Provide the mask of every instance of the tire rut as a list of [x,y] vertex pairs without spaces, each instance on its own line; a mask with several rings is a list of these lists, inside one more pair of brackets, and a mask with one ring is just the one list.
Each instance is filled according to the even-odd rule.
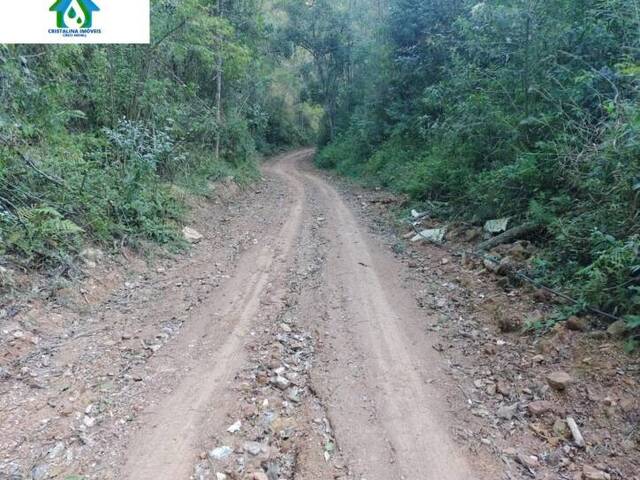
[[[301,224],[303,208],[302,193],[296,183],[288,181],[294,199],[284,223],[271,242],[247,254],[241,259],[232,280],[216,295],[208,299],[201,309],[200,315],[173,349],[188,350],[197,346],[199,353],[186,361],[182,368],[186,374],[173,393],[145,414],[145,425],[132,441],[123,472],[125,478],[139,480],[172,480],[189,477],[192,467],[192,460],[198,452],[204,425],[219,422],[224,412],[224,399],[229,398],[228,386],[243,363],[245,357],[243,347],[255,319],[259,312],[261,298],[267,293],[269,282],[280,275],[293,246],[294,240]],[[287,178],[287,173],[277,171],[282,177]],[[220,308],[219,303],[227,304]]]

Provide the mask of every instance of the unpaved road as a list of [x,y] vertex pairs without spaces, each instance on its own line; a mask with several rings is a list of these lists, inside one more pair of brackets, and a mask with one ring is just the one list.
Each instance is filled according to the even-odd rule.
[[[415,301],[399,287],[393,258],[371,242],[362,227],[333,187],[308,169],[309,150],[281,157],[266,167],[265,173],[283,181],[288,192],[282,222],[274,222],[256,247],[245,252],[227,285],[207,299],[197,318],[170,349],[177,351],[197,350],[178,360],[173,356],[157,356],[155,362],[176,364],[187,373],[174,390],[145,412],[140,430],[130,443],[122,476],[132,480],[173,480],[189,478],[203,438],[210,433],[203,425],[223,426],[228,411],[229,385],[246,360],[244,347],[260,314],[265,296],[283,310],[286,291],[270,291],[273,285],[278,285],[296,260],[305,256],[304,249],[315,249],[314,241],[322,241],[326,262],[322,265],[321,283],[307,293],[305,284],[299,287],[306,299],[297,316],[304,327],[322,329],[326,353],[313,372],[314,382],[326,401],[326,406],[336,432],[336,440],[350,468],[370,480],[408,479],[467,480],[478,477],[473,473],[473,464],[450,438],[448,420],[439,391],[427,382],[438,374],[438,359],[430,353],[432,341],[421,332],[420,324],[423,314],[414,307]],[[320,216],[324,227],[310,237],[305,231]]]
[[[204,235],[202,241],[186,252],[173,254],[161,249],[150,262],[129,251],[106,258],[97,255],[85,263],[83,281],[71,283],[62,275],[25,273],[25,292],[0,300],[0,480],[484,480],[608,478],[638,480],[639,365],[601,332],[558,326],[545,337],[505,331],[502,324],[543,317],[550,307],[534,293],[502,283],[480,263],[457,255],[455,227],[445,247],[402,242],[389,223],[389,194],[351,187],[313,168],[313,150],[300,150],[263,162],[264,180],[241,191],[231,182],[218,183],[208,197],[185,197],[192,207],[189,225]],[[563,369],[576,380],[568,389],[558,392],[548,386],[547,374]],[[575,445],[563,419],[569,415],[578,421],[588,448]],[[476,227],[463,225],[459,235],[466,238]],[[522,253],[523,245],[513,244],[506,252]]]
[[14,363],[16,373],[2,393],[0,436],[0,478],[75,478],[108,480],[267,479],[466,480],[501,477],[492,457],[475,455],[454,439],[455,420],[450,411],[466,409],[458,392],[459,406],[446,403],[453,388],[443,373],[443,358],[432,348],[437,340],[425,327],[431,313],[417,307],[415,295],[402,287],[403,266],[370,232],[330,181],[312,167],[312,150],[301,150],[264,162],[265,181],[251,194],[220,207],[205,204],[195,225],[206,237],[190,254],[153,274],[142,274],[109,297],[81,310],[74,321],[63,318]]

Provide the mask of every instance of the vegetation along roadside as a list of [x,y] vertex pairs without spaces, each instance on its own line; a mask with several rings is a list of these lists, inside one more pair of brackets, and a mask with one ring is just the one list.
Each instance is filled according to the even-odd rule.
[[[273,13],[259,1],[213,2],[207,0],[163,1],[152,2],[152,43],[148,45],[0,45],[0,253],[6,266],[21,269],[53,269],[69,267],[86,242],[102,245],[136,245],[147,240],[171,245],[180,240],[178,226],[184,213],[181,191],[206,192],[211,182],[230,177],[242,184],[257,178],[256,158],[282,147],[309,143],[318,124],[319,108],[300,100],[299,58],[280,47]],[[9,270],[4,269],[3,288],[10,287]]]
[[460,221],[480,225],[491,218],[510,217],[513,224],[535,223],[541,227],[529,237],[540,250],[529,266],[530,275],[579,299],[579,305],[562,312],[562,318],[583,310],[587,303],[626,319],[630,329],[640,327],[640,142],[640,112],[638,108],[640,24],[637,2],[630,0],[586,1],[441,1],[394,0],[383,13],[373,8],[363,16],[361,9],[341,9],[330,2],[316,2],[316,12],[301,21],[301,32],[314,30],[302,27],[303,22],[319,22],[323,15],[341,18],[346,27],[337,26],[325,34],[324,42],[342,45],[331,53],[335,82],[341,86],[329,101],[332,123],[326,129],[325,146],[316,160],[319,165],[360,180],[406,194],[412,203],[447,222]]

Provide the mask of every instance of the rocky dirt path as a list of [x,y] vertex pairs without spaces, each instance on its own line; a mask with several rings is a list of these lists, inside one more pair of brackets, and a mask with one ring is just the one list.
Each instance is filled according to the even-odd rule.
[[[287,189],[287,201],[267,233],[262,235],[256,247],[245,252],[228,282],[200,304],[198,312],[176,341],[150,362],[182,371],[183,376],[171,392],[141,414],[141,429],[131,439],[121,474],[123,478],[169,480],[189,477],[208,437],[226,432],[239,399],[234,398],[234,378],[248,361],[246,353],[256,335],[265,335],[264,319],[291,316],[294,293],[297,298],[295,318],[282,334],[299,328],[317,335],[307,336],[308,347],[320,340],[325,346],[309,369],[313,379],[310,383],[288,386],[299,376],[280,355],[269,365],[257,365],[256,378],[262,366],[267,388],[285,391],[290,403],[299,403],[299,397],[316,390],[335,431],[335,447],[318,442],[315,448],[326,452],[329,459],[338,446],[346,464],[344,474],[375,480],[409,478],[465,479],[480,478],[472,469],[472,463],[450,438],[449,423],[439,391],[428,384],[438,373],[439,360],[432,355],[431,342],[419,326],[420,316],[414,301],[397,286],[393,260],[373,246],[335,189],[308,169],[309,151],[282,157],[265,168],[266,174],[277,178]],[[224,454],[224,445],[206,445],[215,474],[229,475],[251,468],[246,459],[234,466]],[[258,443],[256,449],[281,471],[287,466],[273,450],[279,442],[257,432],[245,441]],[[294,292],[286,275],[294,268],[308,268],[320,249],[323,261],[314,267],[321,280],[310,286],[310,277],[298,274]],[[229,433],[229,448],[237,450],[243,427],[251,420],[241,419]],[[295,471],[319,469],[305,465],[300,445],[296,445]],[[301,431],[313,430],[313,419],[305,424],[303,412],[291,414]],[[310,472],[302,478],[328,478],[321,467],[319,476]],[[199,475],[206,477],[207,465],[200,465]],[[240,444],[241,449],[251,451],[252,444]],[[258,463],[253,468],[259,475],[261,467]],[[256,396],[256,406],[265,401]]]
[[[0,479],[127,480],[287,479],[436,480],[623,478],[612,465],[585,466],[584,450],[573,446],[559,415],[569,401],[580,404],[578,420],[590,413],[576,389],[558,396],[537,378],[566,356],[539,355],[524,341],[502,335],[485,312],[488,300],[493,311],[526,311],[526,302],[488,283],[481,270],[469,270],[442,250],[393,252],[398,238],[375,231],[379,218],[353,189],[344,189],[312,167],[312,150],[301,150],[266,161],[263,182],[239,196],[196,204],[192,224],[204,237],[187,255],[158,259],[153,272],[144,265],[128,266],[128,276],[96,270],[76,303],[59,296],[4,310],[0,325]],[[616,368],[629,389],[636,385],[624,369]],[[633,470],[635,463],[628,455],[618,468]],[[604,449],[588,447],[589,454],[604,458]],[[540,414],[532,410],[540,401],[549,407]]]

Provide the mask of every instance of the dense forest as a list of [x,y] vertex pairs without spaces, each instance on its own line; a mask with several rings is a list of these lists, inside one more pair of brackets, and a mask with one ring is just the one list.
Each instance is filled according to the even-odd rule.
[[276,24],[278,12],[259,1],[164,0],[152,2],[152,40],[150,45],[0,45],[0,254],[12,254],[15,261],[28,268],[56,267],[68,264],[86,240],[107,244],[135,244],[147,239],[164,243],[177,239],[176,221],[182,216],[179,189],[204,192],[211,181],[230,176],[241,184],[257,177],[256,155],[269,153],[285,145],[310,144],[314,139],[321,108],[300,100],[302,61],[280,44]]
[[[354,0],[337,7],[337,2],[315,1],[312,7],[297,5],[296,23],[301,45],[309,45],[320,72],[327,71],[325,107],[327,119],[318,164],[405,193],[433,214],[444,219],[480,223],[488,219],[508,216],[518,223],[530,222],[541,226],[534,240],[541,249],[531,272],[537,279],[566,290],[581,301],[574,311],[590,304],[625,317],[632,325],[640,324],[640,237],[640,4],[634,0],[498,0],[482,2],[459,0],[393,0],[368,3]],[[322,37],[307,37],[305,32],[323,31]]]
[[573,311],[593,305],[640,325],[640,105],[640,4],[635,0],[272,0],[160,0],[152,2],[152,44],[141,46],[0,46],[0,200],[1,252],[26,267],[64,266],[87,239],[104,244],[174,240],[182,209],[176,190],[206,191],[211,181],[230,176],[243,183],[257,177],[256,158],[289,146],[319,144],[318,166],[402,193],[440,219],[482,224],[487,219],[508,216],[516,223],[532,222],[540,227],[534,240],[540,249],[531,274],[550,285],[564,289],[582,302]]

